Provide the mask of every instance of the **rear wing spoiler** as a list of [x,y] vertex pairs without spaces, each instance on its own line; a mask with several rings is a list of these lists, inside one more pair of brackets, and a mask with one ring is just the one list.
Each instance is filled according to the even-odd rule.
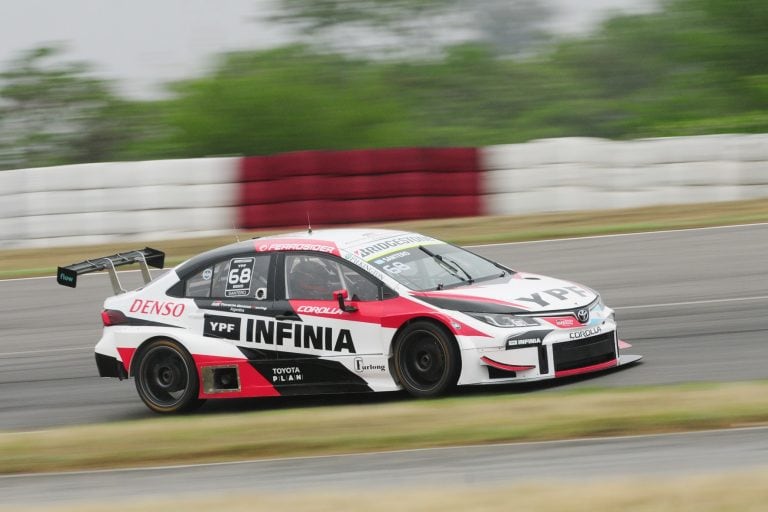
[[57,281],[60,285],[75,288],[77,284],[77,279],[79,275],[106,270],[110,273],[111,284],[116,295],[125,292],[121,285],[116,271],[116,267],[137,263],[140,265],[143,279],[146,285],[152,280],[149,270],[149,266],[160,269],[164,267],[165,252],[147,247],[145,248],[87,260],[62,267],[57,268]]

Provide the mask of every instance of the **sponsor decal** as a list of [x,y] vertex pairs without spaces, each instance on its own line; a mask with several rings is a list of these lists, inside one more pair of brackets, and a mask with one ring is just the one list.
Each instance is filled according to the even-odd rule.
[[556,288],[544,291],[540,293],[534,293],[529,296],[523,297],[518,297],[516,300],[531,302],[543,307],[549,306],[553,300],[557,302],[562,302],[567,300],[574,295],[584,298],[590,296],[590,293],[576,286],[568,286],[561,288]]
[[601,326],[597,326],[592,328],[580,331],[573,332],[569,333],[569,339],[581,339],[590,337],[601,332],[602,330]]
[[378,265],[383,265],[392,261],[409,256],[411,255],[411,251],[405,250],[389,255],[385,256],[375,260],[374,263]]
[[343,311],[337,307],[317,306],[306,305],[302,305],[297,308],[297,313],[302,313],[324,315],[342,315]]
[[542,342],[541,338],[524,338],[520,339],[507,339],[507,347],[516,347],[536,345],[540,345]]
[[274,351],[264,347],[250,348],[240,345],[236,347],[242,352],[257,375],[263,375],[266,382],[270,383],[279,395],[285,396],[333,392],[334,393],[372,391],[363,376],[355,372],[353,368],[341,363],[338,358],[313,355],[287,350]]
[[386,366],[379,364],[365,364],[363,358],[359,357],[354,359],[354,365],[355,371],[359,372],[370,371],[376,371],[385,372],[386,370]]
[[184,313],[185,308],[185,304],[168,301],[161,301],[141,299],[135,299],[129,308],[129,312],[134,313],[139,313],[151,315],[164,316],[166,317],[170,316],[178,318]]
[[552,330],[533,330],[516,335],[508,338],[506,344],[507,350],[511,349],[524,348],[532,346],[540,346],[545,338]]
[[232,340],[240,340],[241,321],[240,318],[206,314],[204,317],[204,324],[203,335],[207,337],[220,338]]
[[348,329],[335,329],[331,327],[316,326],[298,322],[279,322],[271,320],[253,319],[247,319],[246,342],[260,344],[284,346],[289,344],[296,348],[341,352],[356,353],[351,333]]
[[199,302],[197,306],[202,307],[218,308],[235,313],[246,313],[252,310],[266,310],[267,306],[257,306],[247,302],[238,303],[232,302],[226,302],[218,299],[211,302],[209,306],[206,306],[205,303]]
[[380,280],[384,280],[384,274],[364,260],[351,253],[346,252],[343,254],[343,258],[361,268]]
[[304,378],[300,368],[295,366],[291,367],[272,367],[272,383],[283,383],[302,382]]
[[398,236],[388,239],[380,240],[360,249],[354,250],[355,254],[361,258],[365,259],[371,256],[375,256],[400,247],[411,244],[428,243],[437,243],[433,238],[423,235],[413,234],[415,235],[408,235]]
[[298,239],[283,239],[285,240],[262,241],[256,241],[255,245],[257,252],[278,251],[312,251],[333,254],[338,254],[338,249],[334,243],[322,241],[310,241]]
[[204,270],[202,274],[202,279],[206,281],[211,279],[213,272],[211,268],[208,268]]
[[545,317],[542,319],[560,328],[568,329],[571,328],[579,327],[581,326],[575,318],[571,316],[565,317]]
[[253,269],[255,262],[255,258],[235,258],[230,261],[230,269],[227,278],[227,283],[225,291],[225,297],[229,298],[238,297],[248,297],[250,294],[250,287],[253,274]]
[[75,281],[75,277],[69,274],[67,274],[63,272],[61,272],[58,277],[58,281],[60,282],[69,283],[74,283]]

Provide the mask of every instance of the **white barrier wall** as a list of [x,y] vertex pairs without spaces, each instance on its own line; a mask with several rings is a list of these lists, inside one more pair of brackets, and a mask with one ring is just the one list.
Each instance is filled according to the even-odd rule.
[[239,157],[89,164],[7,171],[0,171],[0,248],[104,243],[126,237],[149,238],[191,236],[232,230],[235,225]]
[[523,144],[499,145],[481,149],[482,166],[485,170],[483,181],[484,202],[487,214],[500,215],[561,211],[640,207],[644,206],[741,200],[768,197],[768,134],[753,135],[723,135],[618,141],[587,138],[566,138],[541,140]]
[[[768,134],[750,135],[724,135],[619,141],[588,138],[563,138],[481,148],[482,200],[486,214],[499,215],[601,209],[768,198]],[[0,172],[0,248],[29,247],[104,243],[125,238],[158,238],[202,235],[227,232],[237,227],[240,157],[89,164]]]

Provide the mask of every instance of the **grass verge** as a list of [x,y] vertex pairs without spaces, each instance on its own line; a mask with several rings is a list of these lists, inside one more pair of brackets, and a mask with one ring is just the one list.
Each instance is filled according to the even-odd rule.
[[[760,222],[768,222],[768,199],[747,201],[653,207],[632,209],[558,213],[518,216],[481,217],[403,222],[382,224],[376,226],[420,232],[462,245],[571,237],[620,233],[716,226]],[[230,236],[210,237],[159,241],[153,240],[121,240],[111,244],[47,249],[21,249],[0,251],[0,278],[53,275],[56,267],[89,258],[148,245],[164,250],[168,256],[167,264],[176,264],[199,252],[235,241],[235,232]],[[240,238],[265,235],[276,231],[256,231],[240,234]]]
[[604,390],[591,389],[561,390],[545,393],[517,393],[511,388],[486,394],[472,394],[432,400],[398,400],[382,403],[285,409],[233,414],[215,413],[173,417],[161,417],[127,422],[73,427],[26,433],[9,432],[0,435],[0,473],[18,473],[144,466],[330,454],[459,445],[698,430],[760,424],[768,424],[768,382],[741,383],[685,385]]
[[[325,512],[365,511],[372,512],[410,511],[427,512],[505,512],[512,510],[547,512],[721,512],[729,511],[750,512],[764,511],[768,500],[768,470],[755,470],[708,475],[628,478],[603,478],[598,481],[542,481],[505,485],[459,486],[419,489],[413,487],[394,491],[380,490],[367,493],[352,489],[342,492],[307,491],[299,493],[274,493],[210,495],[166,498],[137,497],[129,500],[113,500],[91,504],[22,508],[12,508],[16,512],[54,511],[59,512],[100,512],[104,510],[130,512],[153,510],[183,510],[189,512],[206,512],[224,509],[228,512],[274,511],[279,510]],[[11,510],[0,505],[0,511]]]

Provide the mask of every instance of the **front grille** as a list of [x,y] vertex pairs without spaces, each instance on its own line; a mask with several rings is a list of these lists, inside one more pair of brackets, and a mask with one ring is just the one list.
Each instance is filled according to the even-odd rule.
[[563,371],[586,367],[610,361],[616,358],[614,332],[609,332],[604,334],[592,337],[560,343],[553,344],[553,351],[555,371]]

